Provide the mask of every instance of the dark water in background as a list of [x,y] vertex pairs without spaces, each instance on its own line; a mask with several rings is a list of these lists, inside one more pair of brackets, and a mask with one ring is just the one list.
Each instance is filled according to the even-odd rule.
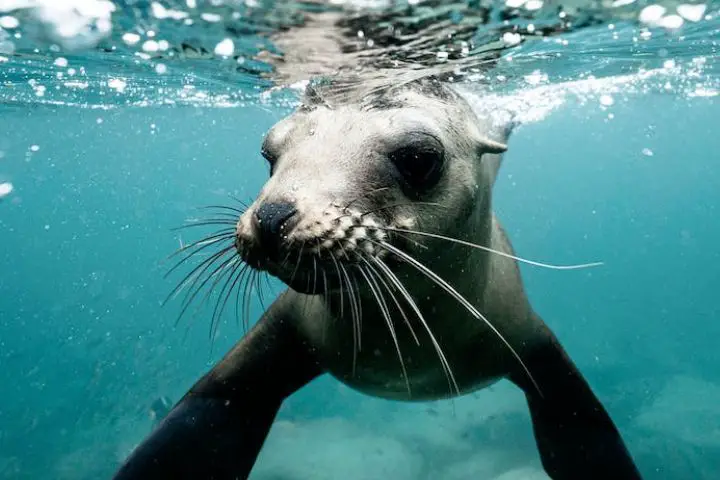
[[[168,265],[161,261],[180,245],[179,233],[170,230],[197,214],[196,207],[226,201],[229,193],[250,199],[268,175],[258,151],[263,133],[290,110],[284,103],[213,98],[212,86],[203,86],[209,96],[191,106],[161,105],[161,91],[143,107],[80,108],[80,104],[112,106],[115,101],[90,89],[72,106],[52,103],[52,83],[43,98],[8,91],[14,60],[0,65],[0,183],[11,182],[14,190],[0,200],[0,478],[106,479],[125,455],[151,429],[150,404],[161,395],[176,399],[239,338],[243,329],[227,314],[211,351],[206,311],[174,328],[179,305],[159,306],[178,278],[162,279]],[[583,371],[615,419],[647,479],[712,479],[720,477],[720,356],[716,348],[720,332],[717,292],[720,285],[720,171],[718,167],[720,104],[714,44],[718,36],[717,15],[693,30],[697,44],[657,54],[673,37],[661,37],[645,56],[660,66],[671,58],[684,68],[649,79],[636,72],[644,59],[616,50],[602,60],[603,33],[575,34],[564,62],[539,61],[518,67],[518,76],[548,74],[545,91],[532,81],[495,91],[499,97],[531,101],[522,109],[529,121],[514,133],[495,193],[496,209],[521,256],[558,263],[605,261],[603,268],[563,273],[522,266],[531,300]],[[309,386],[286,403],[257,464],[255,479],[391,479],[537,478],[539,463],[522,395],[506,384],[451,402],[404,404],[363,397],[327,378]],[[588,52],[597,68],[609,71],[604,80],[585,86]],[[87,74],[106,79],[119,73],[99,62]],[[185,243],[199,236],[188,230],[180,234]],[[701,55],[706,69],[690,69]],[[545,101],[554,108],[539,108],[534,122],[532,112]],[[262,309],[254,303],[253,319]]]

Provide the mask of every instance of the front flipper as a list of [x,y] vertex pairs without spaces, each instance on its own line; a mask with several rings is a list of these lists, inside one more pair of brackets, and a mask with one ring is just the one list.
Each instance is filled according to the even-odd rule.
[[617,429],[609,415],[577,368],[552,333],[548,332],[547,340],[522,353],[523,359],[540,389],[542,396],[524,374],[512,375],[511,380],[524,390],[530,410],[534,432],[543,466],[552,480],[639,480],[641,477]]
[[279,408],[284,399],[319,375],[321,371],[312,354],[296,332],[294,322],[282,312],[287,309],[286,293],[272,305],[269,311],[253,328],[214,368],[192,387],[147,439],[136,448],[115,476],[115,480],[155,480],[159,479],[188,480],[206,480],[247,479]]

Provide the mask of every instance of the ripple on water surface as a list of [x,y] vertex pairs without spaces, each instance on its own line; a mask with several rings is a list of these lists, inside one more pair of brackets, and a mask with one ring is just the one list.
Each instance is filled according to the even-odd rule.
[[[273,43],[281,31],[310,25],[320,6],[282,1],[146,2],[95,0],[2,0],[0,6],[0,102],[6,104],[47,104],[109,109],[121,106],[190,105],[226,107],[269,101],[276,105],[291,105],[295,98],[284,89],[267,90],[280,85],[272,75],[277,64],[269,60],[283,53]],[[720,82],[717,57],[720,22],[717,4],[668,1],[649,4],[626,0],[604,1],[600,7],[573,1],[562,7],[539,0],[510,0],[481,4],[410,1],[412,22],[403,14],[383,18],[356,14],[351,21],[331,23],[348,53],[332,57],[339,63],[358,49],[365,57],[400,58],[403,66],[420,64],[437,69],[503,94],[541,95],[551,85],[564,84],[591,101],[620,89],[625,93],[664,92],[681,96],[717,96]],[[500,54],[492,69],[465,67],[478,52],[488,48]],[[385,6],[385,2],[345,2],[337,0],[324,5],[326,10]],[[441,37],[438,25],[451,29],[447,41],[423,42],[405,32]],[[387,45],[407,41],[402,52]],[[326,43],[338,41],[328,33]],[[552,89],[555,96],[562,88]]]

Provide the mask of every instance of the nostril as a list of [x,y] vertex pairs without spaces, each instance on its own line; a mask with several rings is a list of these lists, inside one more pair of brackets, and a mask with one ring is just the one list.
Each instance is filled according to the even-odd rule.
[[287,225],[289,220],[296,214],[297,210],[293,204],[286,202],[277,202],[273,203],[264,203],[256,210],[255,215],[256,226],[262,243],[266,248],[277,249],[281,243],[283,234],[287,231],[283,227]]

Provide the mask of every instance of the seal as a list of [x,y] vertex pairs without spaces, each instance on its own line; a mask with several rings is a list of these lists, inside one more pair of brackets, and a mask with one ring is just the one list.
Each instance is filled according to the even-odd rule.
[[234,348],[188,391],[148,438],[129,457],[115,476],[116,480],[169,478],[180,479],[247,479],[282,402],[295,391],[325,373],[368,395],[408,401],[448,398],[480,389],[507,378],[525,392],[542,463],[552,479],[640,479],[639,473],[612,419],[546,324],[532,308],[526,296],[514,252],[492,208],[491,193],[511,129],[474,112],[460,91],[440,81],[425,78],[357,98],[331,102],[314,88],[309,86],[301,107],[271,128],[264,140],[262,154],[269,163],[272,174],[253,203],[232,222],[232,260],[255,271],[267,271],[289,286]]

